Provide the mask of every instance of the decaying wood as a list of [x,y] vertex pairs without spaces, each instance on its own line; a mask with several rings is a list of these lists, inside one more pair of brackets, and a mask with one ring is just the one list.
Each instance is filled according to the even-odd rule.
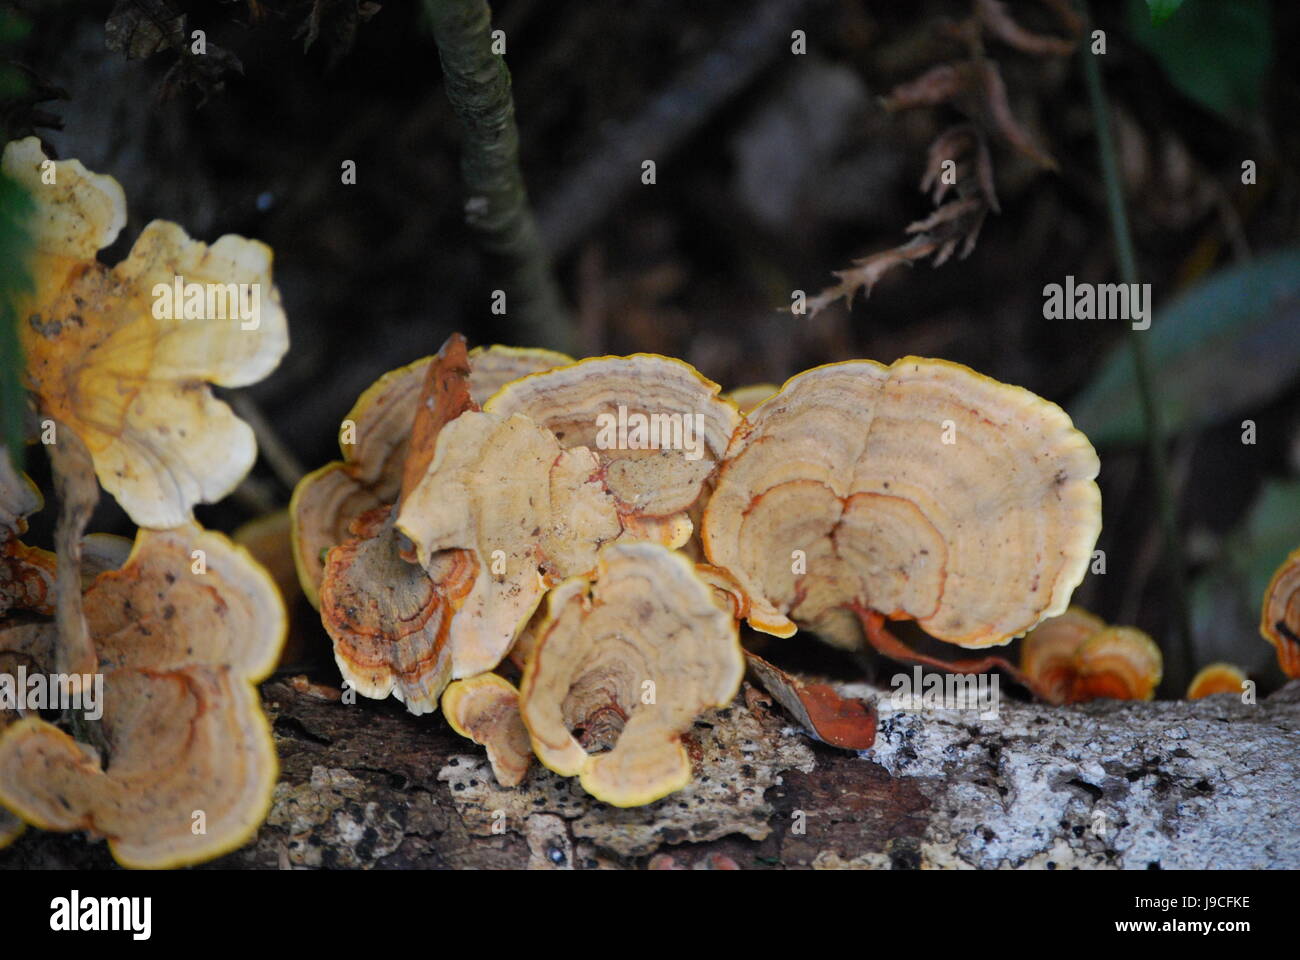
[[[394,702],[345,704],[306,683],[270,682],[263,689],[283,767],[271,815],[252,844],[212,864],[223,868],[643,868],[655,852],[671,854],[677,866],[707,868],[721,854],[745,868],[1088,867],[1105,868],[1300,867],[1300,832],[1294,824],[1296,782],[1300,781],[1300,681],[1252,706],[1226,694],[1192,702],[1123,703],[1108,701],[1063,708],[1004,700],[996,717],[967,712],[902,712],[882,698],[877,745],[860,755],[812,742],[777,708],[744,696],[695,727],[689,744],[697,773],[691,788],[646,807],[621,811],[593,801],[575,785],[535,766],[519,789],[497,788],[481,750],[452,733],[439,716],[409,717]],[[103,844],[32,830],[0,856],[0,867],[112,865]],[[860,685],[840,691],[855,697],[872,692]]]

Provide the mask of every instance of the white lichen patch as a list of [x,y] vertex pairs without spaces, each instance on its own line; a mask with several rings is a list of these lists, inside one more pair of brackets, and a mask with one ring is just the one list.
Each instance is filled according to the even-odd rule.
[[[1293,828],[1296,784],[1300,779],[1300,684],[1296,683],[1254,706],[1225,695],[1194,701],[1131,702],[1101,701],[1070,708],[1002,701],[999,714],[982,719],[974,712],[912,712],[893,709],[886,694],[880,698],[880,728],[876,745],[861,756],[882,765],[894,777],[915,778],[934,805],[921,844],[922,867],[1041,868],[1295,868],[1300,866],[1300,836]],[[872,692],[856,684],[840,692],[858,696]]]

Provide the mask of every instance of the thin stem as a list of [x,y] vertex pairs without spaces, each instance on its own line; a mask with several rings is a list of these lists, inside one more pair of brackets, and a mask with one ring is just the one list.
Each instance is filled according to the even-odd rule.
[[[1132,353],[1143,416],[1148,454],[1155,480],[1155,489],[1164,544],[1173,620],[1175,657],[1166,656],[1165,687],[1170,696],[1181,696],[1189,677],[1194,658],[1191,642],[1191,633],[1182,547],[1164,440],[1164,429],[1155,399],[1154,378],[1144,331],[1135,330],[1130,322],[1128,339]],[[1126,284],[1138,284],[1136,258],[1126,210],[1108,103],[1101,77],[1097,55],[1092,53],[1086,41],[1088,30],[1081,48],[1087,88],[1095,126],[1109,217],[1121,280]]]
[[533,344],[567,351],[573,347],[573,327],[556,282],[530,206],[519,163],[519,143],[509,71],[502,57],[492,51],[491,13],[487,0],[425,0],[424,7],[432,26],[445,80],[446,94],[465,132],[460,169],[467,192],[466,222],[478,233],[482,247],[503,269],[498,287],[506,292],[507,316],[513,318],[522,335]]

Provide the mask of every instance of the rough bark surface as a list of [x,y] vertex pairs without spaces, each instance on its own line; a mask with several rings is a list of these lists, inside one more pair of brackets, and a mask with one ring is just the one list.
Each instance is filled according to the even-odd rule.
[[[283,766],[272,812],[254,842],[210,865],[227,868],[633,868],[646,866],[654,853],[669,854],[677,867],[812,868],[1020,867],[1075,868],[1300,867],[1300,833],[1293,814],[1300,767],[1300,681],[1253,706],[1227,695],[1194,702],[1096,703],[1070,709],[1004,701],[998,715],[896,711],[884,700],[876,747],[859,755],[815,743],[760,698],[745,697],[697,725],[688,741],[697,770],[693,786],[650,806],[622,811],[591,800],[576,785],[536,766],[518,789],[498,788],[481,750],[452,733],[439,717],[408,717],[395,702],[344,705],[272,680],[263,688]],[[112,866],[104,844],[31,830],[0,856],[0,867]]]

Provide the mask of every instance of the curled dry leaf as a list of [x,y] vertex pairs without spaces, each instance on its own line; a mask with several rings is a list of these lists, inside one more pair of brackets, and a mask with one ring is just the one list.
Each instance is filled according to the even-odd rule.
[[1020,666],[1037,694],[1054,703],[1074,703],[1103,698],[1150,700],[1162,677],[1162,659],[1159,649],[1148,635],[1135,628],[1107,626],[1103,621],[1078,608],[1071,608],[1062,615],[1045,621],[1027,635],[1022,645]]
[[254,684],[273,669],[285,632],[285,611],[272,580],[246,553],[221,535],[188,524],[171,530],[140,531],[128,562],[119,570],[100,574],[84,597],[84,611],[104,679],[102,726],[108,752],[102,756],[38,717],[28,716],[9,726],[0,739],[0,801],[31,823],[50,830],[84,830],[107,838],[116,860],[128,867],[161,868],[204,861],[242,845],[256,830],[268,811],[278,768],[269,730]]
[[1066,3],[1048,3],[1071,35],[1069,39],[1030,31],[1015,21],[1003,0],[975,0],[975,11],[981,25],[993,36],[1015,49],[1028,54],[1042,56],[1070,56],[1075,49],[1077,36],[1082,32],[1082,24]]
[[987,134],[1000,136],[1013,148],[1044,169],[1057,170],[1056,161],[1032,139],[1020,124],[1011,109],[998,63],[985,57],[936,66],[915,80],[898,86],[881,101],[890,112],[922,106],[952,105]]
[[1231,663],[1217,662],[1206,666],[1199,671],[1189,685],[1186,696],[1189,701],[1223,693],[1240,695],[1248,681],[1241,669]]
[[794,718],[804,729],[829,745],[851,750],[866,750],[874,745],[878,717],[873,703],[859,699],[841,697],[829,684],[807,683],[786,673],[752,652],[746,651],[745,655],[750,669],[761,684]]
[[837,636],[845,608],[874,611],[891,619],[912,619],[935,638],[973,648],[1001,644],[1065,609],[1072,591],[1084,576],[1101,524],[1097,455],[1060,408],[1018,387],[1004,385],[951,362],[907,357],[888,367],[866,360],[829,365],[799,374],[745,420],[735,434],[704,515],[702,540],[708,560],[731,574],[749,599],[748,622],[761,631],[789,637],[799,624]]
[[745,668],[734,619],[718,606],[709,587],[686,558],[655,543],[619,543],[602,549],[594,580],[581,577],[569,579],[549,593],[546,616],[520,686],[520,710],[531,737],[534,752],[547,767],[564,776],[578,776],[585,791],[614,806],[644,805],[686,786],[693,767],[682,739],[702,710],[727,705],[737,693]]
[[443,714],[457,733],[485,747],[497,782],[503,787],[513,787],[522,782],[532,762],[533,754],[528,734],[519,712],[519,692],[509,681],[494,673],[486,673],[475,677],[453,682],[447,687],[442,699]]
[[[144,229],[126,259],[111,269],[96,261],[96,252],[112,243],[126,222],[125,198],[113,179],[89,173],[77,160],[55,162],[55,183],[42,182],[43,153],[36,137],[10,143],[4,151],[3,170],[26,187],[36,206],[31,223],[36,249],[31,266],[36,287],[19,301],[20,335],[27,359],[27,386],[36,396],[41,411],[78,435],[90,452],[99,480],[139,526],[162,528],[186,522],[195,503],[212,502],[230,493],[252,466],[257,451],[252,430],[211,394],[208,383],[237,388],[261,380],[276,366],[288,347],[287,324],[271,274],[271,249],[257,242],[228,234],[210,247],[190,238],[175,224],[155,220]],[[166,307],[178,285],[185,291],[181,301]]]
[[1288,678],[1300,678],[1300,548],[1292,553],[1276,572],[1266,590],[1261,615],[1260,631],[1262,636],[1276,648],[1279,667]]

